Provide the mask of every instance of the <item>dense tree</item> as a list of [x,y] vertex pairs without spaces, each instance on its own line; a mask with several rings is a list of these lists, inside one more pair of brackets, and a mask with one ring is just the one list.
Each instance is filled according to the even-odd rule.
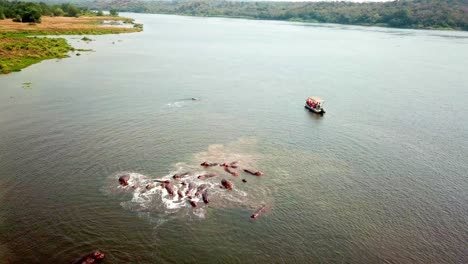
[[110,9],[110,15],[113,16],[118,16],[118,11],[115,9]]
[[199,16],[214,16],[237,17],[260,19],[301,21],[365,25],[374,25],[404,28],[448,28],[468,30],[468,0],[404,0],[389,2],[371,2],[364,3],[342,2],[270,2],[203,0],[150,1],[132,0],[101,0],[82,4],[97,9],[117,9],[121,11],[176,14]]
[[66,4],[62,4],[61,6],[62,10],[66,13],[66,16],[73,17],[78,17],[82,11],[75,6],[68,3]]
[[54,16],[64,16],[65,14],[65,12],[61,9],[63,8],[57,7],[53,12]]
[[54,5],[48,5],[44,3],[24,2],[0,0],[0,19],[7,18],[12,19],[16,22],[35,23],[40,23],[41,19],[41,16],[78,16],[87,11],[84,9],[80,9],[75,6],[70,4]]
[[40,9],[37,7],[32,6],[28,6],[23,10],[21,15],[22,21],[22,22],[39,23],[41,22],[41,17],[42,15]]

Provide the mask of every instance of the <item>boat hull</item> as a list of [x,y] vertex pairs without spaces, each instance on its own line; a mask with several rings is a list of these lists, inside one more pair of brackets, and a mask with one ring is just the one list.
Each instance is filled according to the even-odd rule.
[[319,110],[316,109],[311,107],[306,104],[305,107],[307,109],[312,112],[319,114],[324,114],[325,112],[326,111],[322,108]]

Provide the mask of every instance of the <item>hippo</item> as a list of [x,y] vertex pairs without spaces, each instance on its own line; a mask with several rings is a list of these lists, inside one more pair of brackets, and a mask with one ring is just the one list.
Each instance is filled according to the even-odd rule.
[[155,179],[152,181],[156,182],[163,183],[167,184],[171,182],[170,180],[161,180]]
[[206,162],[201,163],[200,165],[204,167],[208,167],[217,166],[220,164],[216,163],[209,163],[205,161]]
[[190,203],[192,207],[197,207],[197,202],[194,200],[190,199],[189,202]]
[[207,174],[203,174],[198,176],[197,178],[200,179],[206,179],[217,176],[217,174],[215,173],[209,173]]
[[208,190],[205,190],[202,194],[202,198],[205,204],[208,204],[209,203]]
[[147,184],[145,187],[146,190],[149,190],[153,188],[154,187],[153,184],[149,183],[151,184]]
[[71,263],[73,264],[84,264],[101,263],[105,257],[105,254],[97,250],[94,251],[86,255],[79,259],[78,259]]
[[187,191],[186,190],[185,195],[189,195],[191,191],[195,189],[196,188],[196,184],[192,182],[190,183],[189,184]]
[[174,195],[174,187],[173,183],[169,182],[170,183],[165,184],[165,186],[164,186],[167,191],[171,196]]
[[120,176],[118,180],[120,185],[125,186],[126,186],[130,183],[127,182],[130,180],[130,176],[128,174]]
[[236,160],[237,161],[234,161],[228,164],[231,165],[231,168],[237,169],[238,165],[237,167],[237,163],[240,161]]
[[233,184],[229,181],[225,179],[222,179],[221,183],[224,188],[231,190],[233,189]]
[[219,165],[226,168],[238,168],[238,166],[236,165],[238,161],[233,161],[235,162],[227,163],[226,162],[221,164]]
[[189,172],[184,172],[186,173],[178,174],[173,175],[173,178],[176,179],[181,179],[185,176],[189,175]]
[[262,207],[255,211],[251,216],[251,218],[255,219],[261,215],[263,213],[266,206],[264,205],[262,205]]
[[201,184],[197,189],[197,193],[196,191],[195,196],[199,196],[201,192],[207,188],[207,185],[205,184]]
[[229,169],[229,167],[225,167],[224,170],[229,173],[233,176],[238,176],[238,173]]
[[255,171],[247,169],[244,169],[244,172],[246,172],[255,176],[262,176],[263,174],[263,172],[259,171]]
[[181,189],[178,189],[177,193],[179,197],[179,198],[183,198],[184,196],[184,195]]

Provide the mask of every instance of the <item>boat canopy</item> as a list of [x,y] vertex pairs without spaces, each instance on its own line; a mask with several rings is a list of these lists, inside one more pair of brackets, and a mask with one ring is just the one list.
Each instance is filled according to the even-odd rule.
[[325,101],[320,98],[316,96],[311,96],[307,98],[309,99],[309,100],[318,102],[323,103],[321,102]]

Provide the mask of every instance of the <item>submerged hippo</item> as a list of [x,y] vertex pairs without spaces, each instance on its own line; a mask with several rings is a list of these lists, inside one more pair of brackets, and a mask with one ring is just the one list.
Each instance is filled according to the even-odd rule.
[[229,181],[225,179],[222,179],[221,183],[223,187],[229,190],[232,190],[233,188],[233,184]]
[[183,198],[184,196],[184,195],[181,189],[178,189],[177,193],[179,197],[179,198]]
[[238,165],[236,164],[240,161],[234,161],[229,164],[232,166]]
[[226,163],[220,164],[220,166],[228,168],[238,168],[238,166],[236,165],[238,161],[233,161],[235,162],[228,163],[224,162]]
[[152,181],[156,182],[163,183],[167,184],[171,182],[170,180],[163,180],[155,179]]
[[172,182],[168,182],[170,183],[166,183],[165,186],[164,186],[167,191],[171,196],[174,195],[174,186]]
[[196,188],[196,184],[192,182],[190,183],[189,184],[187,191],[186,190],[185,195],[189,195],[193,189],[194,190]]
[[186,173],[178,174],[173,175],[173,178],[176,179],[181,179],[186,176],[189,175],[189,172],[184,172]]
[[209,202],[208,190],[205,190],[202,194],[202,198],[205,204],[208,204]]
[[238,173],[234,171],[232,171],[229,167],[225,167],[224,170],[229,173],[233,176],[238,176]]
[[255,171],[247,169],[244,169],[244,172],[246,172],[255,176],[262,176],[263,174],[263,172],[259,171]]
[[220,164],[218,163],[209,163],[205,161],[206,162],[201,163],[200,165],[204,167],[218,166]]
[[195,200],[191,199],[190,198],[189,203],[190,203],[192,207],[197,207],[197,202]]
[[205,184],[201,184],[197,189],[197,193],[196,191],[195,196],[199,196],[201,192],[207,188],[207,185]]
[[264,204],[263,206],[254,212],[251,216],[251,218],[255,219],[261,215],[265,210],[265,206],[266,207]]
[[209,173],[207,174],[203,174],[198,176],[197,178],[200,179],[206,179],[217,176],[217,174],[215,173]]
[[101,252],[97,250],[94,251],[86,255],[79,259],[78,259],[71,263],[74,264],[87,264],[96,263],[100,263],[104,260],[105,256],[104,253]]
[[120,176],[118,180],[120,185],[125,186],[126,186],[130,183],[127,182],[130,180],[130,176],[128,174]]

